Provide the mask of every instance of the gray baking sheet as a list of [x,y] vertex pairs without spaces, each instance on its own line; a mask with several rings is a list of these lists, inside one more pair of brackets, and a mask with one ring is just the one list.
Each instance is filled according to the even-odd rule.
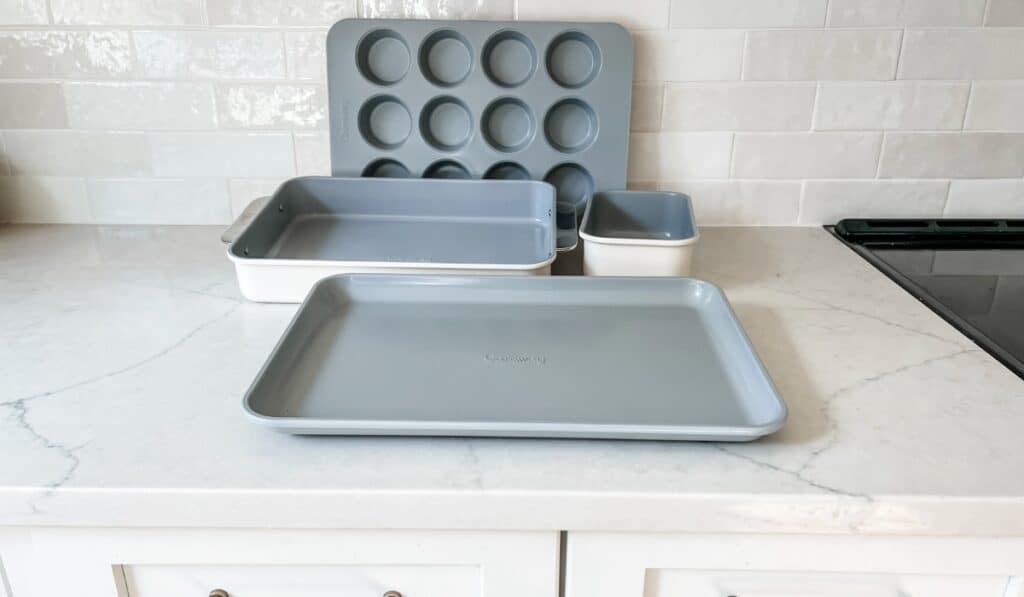
[[543,277],[523,278],[378,275],[343,275],[323,279],[310,293],[244,398],[244,410],[255,422],[291,434],[552,437],[727,441],[749,441],[778,430],[786,418],[787,410],[719,287],[690,278]]

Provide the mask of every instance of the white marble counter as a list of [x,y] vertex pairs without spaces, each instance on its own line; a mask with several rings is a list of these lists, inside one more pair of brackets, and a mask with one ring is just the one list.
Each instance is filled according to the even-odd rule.
[[296,308],[241,302],[217,228],[0,226],[0,525],[58,525],[586,529],[1024,535],[1024,383],[821,229],[706,229],[697,253],[696,274],[723,286],[790,409],[790,420],[780,434],[746,445],[586,441],[299,438],[275,434],[244,419],[239,400]]

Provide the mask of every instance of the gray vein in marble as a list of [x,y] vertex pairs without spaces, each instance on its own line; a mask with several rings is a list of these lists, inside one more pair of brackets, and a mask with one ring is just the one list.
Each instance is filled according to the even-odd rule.
[[828,439],[825,444],[811,451],[805,461],[799,468],[792,470],[769,463],[731,449],[728,444],[713,446],[719,451],[763,468],[786,474],[812,487],[829,493],[873,501],[872,497],[867,494],[847,491],[840,488],[815,481],[807,476],[807,472],[817,458],[839,444],[840,438],[839,428],[829,410],[835,401],[852,392],[892,376],[966,354],[979,352],[979,349],[966,349],[901,366],[858,381],[854,384],[835,391],[824,398],[823,414],[828,422]]
[[[809,302],[819,306],[824,310],[834,310],[876,321],[910,333],[927,337],[950,345],[959,346],[956,342],[947,337],[943,337],[924,330],[913,328],[901,323],[870,313],[832,303],[808,296],[800,292],[783,288],[776,284],[766,283],[759,287]],[[705,270],[717,278],[724,278],[739,281],[747,281],[743,277],[715,270]],[[782,309],[798,309],[798,307],[778,307]]]
[[952,359],[965,354],[978,352],[978,349],[964,349],[952,353],[931,358],[918,362],[909,364],[862,379],[851,385],[832,392],[824,398],[824,405],[823,413],[828,423],[828,439],[825,444],[811,451],[802,465],[792,473],[803,480],[808,470],[819,457],[839,444],[841,437],[835,418],[830,412],[835,401],[857,390],[892,376],[913,370],[946,360]]
[[874,499],[871,496],[861,493],[850,492],[831,486],[817,482],[804,476],[802,467],[798,470],[794,471],[766,462],[762,461],[751,456],[734,451],[726,444],[713,444],[712,447],[718,451],[725,454],[752,464],[758,467],[785,474],[813,488],[832,494],[863,499],[870,502]]
[[[46,485],[46,491],[40,496],[40,500],[49,495],[52,491],[61,487],[73,477],[81,462],[76,452],[89,444],[87,442],[74,446],[68,446],[46,436],[37,430],[28,420],[28,404],[40,399],[57,395],[64,392],[118,376],[139,368],[160,358],[180,347],[203,330],[230,316],[240,306],[236,304],[225,312],[202,323],[177,341],[160,351],[141,360],[120,369],[49,391],[17,399],[0,404],[12,410],[15,423],[38,441],[45,449],[56,451],[68,464],[67,469],[57,478]],[[29,504],[34,513],[41,512],[36,500]]]
[[239,302],[223,313],[202,323],[177,341],[156,353],[136,362],[119,369],[109,372],[52,390],[12,400],[0,401],[0,405],[14,405],[23,404],[34,400],[51,396],[117,376],[126,373],[143,366],[164,356],[182,345],[206,328],[229,316],[240,307],[241,302]]

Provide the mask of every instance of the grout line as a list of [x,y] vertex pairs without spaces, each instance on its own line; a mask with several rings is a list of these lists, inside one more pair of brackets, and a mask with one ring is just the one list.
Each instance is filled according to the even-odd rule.
[[52,0],[46,0],[45,4],[45,8],[48,22],[51,26],[55,24],[55,19],[52,7]]
[[799,226],[802,220],[803,214],[805,210],[805,201],[807,190],[807,179],[800,181],[800,193],[798,201],[798,208],[796,218],[796,222]]
[[878,154],[876,172],[874,178],[876,180],[881,180],[880,174],[883,161],[884,151],[887,145],[887,141],[889,136],[889,131],[883,131]]
[[945,215],[948,213],[949,207],[950,198],[952,187],[952,178],[948,182],[945,197],[943,204],[942,210],[942,214]]
[[665,107],[667,101],[668,87],[665,83],[660,85],[660,99],[658,107],[657,124],[656,130],[660,132],[663,131]]
[[747,62],[749,44],[750,30],[744,32],[744,42],[741,52],[741,67],[739,75],[739,81],[744,81],[746,76]]
[[985,9],[984,7],[982,18],[981,27],[985,27],[989,25],[988,24],[992,2],[991,0],[986,0]]
[[972,99],[974,95],[974,81],[972,80],[969,84],[968,97],[965,103],[964,113],[961,121],[960,130],[965,133],[966,130],[966,121],[969,111]]
[[672,20],[673,8],[674,0],[663,0],[668,3],[668,7],[666,23],[665,28],[667,30],[673,30],[672,24]]
[[831,20],[831,14],[832,7],[831,0],[826,0],[825,14],[824,19],[824,23],[822,24],[822,28],[829,28]]
[[295,136],[295,132],[292,132],[291,137],[293,160],[293,165],[295,176],[299,176],[298,155],[298,144]]
[[727,179],[731,179],[735,178],[735,150],[737,134],[734,131],[731,135],[731,139],[729,157],[729,166]]
[[817,81],[815,84],[815,95],[812,104],[812,108],[809,132],[815,132],[819,108],[819,100],[821,93],[821,82]]
[[891,80],[894,81],[898,80],[900,68],[904,53],[907,36],[907,29],[905,26],[900,32],[900,42],[898,47],[894,70]]

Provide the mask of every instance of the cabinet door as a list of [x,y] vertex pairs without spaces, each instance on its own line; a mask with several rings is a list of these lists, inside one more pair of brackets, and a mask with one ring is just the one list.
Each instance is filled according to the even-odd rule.
[[566,597],[1018,597],[1014,576],[1024,575],[1024,539],[1006,539],[839,536],[691,535],[664,533],[583,533],[569,533],[566,555]]
[[38,569],[46,572],[38,576],[39,595],[73,595],[77,597],[168,597],[205,596],[215,589],[223,589],[232,597],[264,597],[294,594],[318,596],[381,597],[390,590],[407,597],[558,597],[559,533],[555,532],[475,531],[418,531],[290,530],[34,529],[33,540]]
[[231,597],[277,597],[283,595],[301,595],[305,597],[379,597],[398,594],[404,597],[481,597],[482,578],[480,566],[183,566],[145,566],[125,566],[126,586],[131,597],[180,597],[190,595],[206,596],[218,588]]
[[800,572],[693,571],[674,569],[655,569],[647,572],[644,585],[644,597],[966,597],[1003,597],[1008,578],[999,576],[910,575],[888,574],[847,574]]

